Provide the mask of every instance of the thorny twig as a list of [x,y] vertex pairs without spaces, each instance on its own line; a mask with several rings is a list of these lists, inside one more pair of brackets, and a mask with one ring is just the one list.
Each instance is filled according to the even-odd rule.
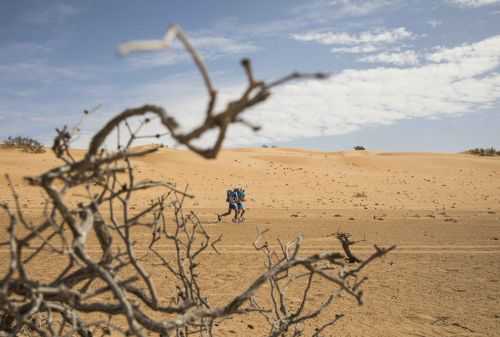
[[[271,313],[261,312],[270,326],[269,336],[284,336],[293,329],[292,336],[302,336],[304,332],[303,322],[316,318],[334,302],[335,298],[345,293],[353,297],[361,305],[363,293],[359,286],[366,280],[365,276],[359,279],[358,275],[373,260],[383,256],[395,248],[395,245],[385,249],[374,246],[376,251],[363,261],[359,260],[351,262],[349,256],[352,254],[348,246],[343,245],[343,254],[338,252],[317,254],[304,259],[298,256],[302,242],[301,236],[286,245],[279,241],[280,253],[273,250],[263,236],[269,230],[261,231],[257,228],[257,238],[254,243],[255,249],[262,252],[266,258],[266,265],[270,274],[267,280],[269,287],[269,297],[271,301]],[[313,290],[314,279],[321,279],[333,285],[333,290],[329,293],[324,291],[325,284],[321,283],[322,294],[325,299],[322,303],[306,310],[307,305],[310,301],[310,295]],[[326,328],[334,325],[344,315],[336,314],[334,318],[316,329],[314,336],[318,337]],[[304,283],[299,283],[301,295],[292,297],[287,294],[287,290],[291,285],[304,278],[308,279]],[[253,299],[252,303],[260,309],[257,299]],[[286,265],[287,267],[280,270],[277,266]],[[358,263],[350,266],[344,263],[345,259],[349,264]],[[346,232],[342,237],[349,236]],[[339,240],[342,244],[342,239],[338,236]]]

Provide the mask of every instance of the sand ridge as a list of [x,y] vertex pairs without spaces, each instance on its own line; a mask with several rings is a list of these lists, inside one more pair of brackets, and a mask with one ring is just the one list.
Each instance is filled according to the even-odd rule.
[[[369,269],[369,281],[366,286],[365,306],[341,305],[342,312],[348,314],[330,334],[344,336],[500,336],[500,159],[477,157],[465,154],[407,153],[382,153],[361,151],[325,152],[296,149],[225,149],[216,160],[204,160],[184,150],[162,149],[153,155],[133,161],[139,179],[161,179],[174,182],[181,188],[189,183],[189,189],[196,197],[186,205],[197,212],[211,234],[225,234],[219,246],[222,256],[211,253],[204,257],[208,278],[218,275],[209,290],[215,302],[229,298],[265,268],[251,245],[257,227],[270,229],[269,238],[271,243],[276,238],[291,239],[301,232],[305,238],[303,253],[307,254],[340,247],[330,235],[338,230],[352,233],[354,238],[366,240],[354,248],[355,254],[368,254],[374,242],[381,245],[397,244],[399,249]],[[0,172],[9,173],[28,215],[34,217],[40,216],[43,206],[43,196],[39,190],[29,186],[23,181],[23,176],[36,175],[57,165],[52,153],[29,154],[14,150],[0,149]],[[225,189],[240,185],[246,187],[248,212],[246,223],[215,222],[215,213],[225,209]],[[235,317],[219,335],[236,336],[231,332],[243,328],[238,336],[262,335],[265,331],[258,327],[249,332],[244,321]],[[0,182],[0,200],[12,204],[13,198],[4,178]],[[144,206],[149,198],[156,197],[162,191],[154,191],[137,198],[135,207]],[[67,198],[75,202],[81,196],[71,191]],[[48,269],[47,263],[37,266],[41,274]],[[173,252],[167,247],[158,247],[167,256]],[[9,252],[0,249],[0,261],[7,261],[1,257]],[[1,225],[1,238],[5,236],[5,225]],[[150,233],[144,232],[143,238],[146,243]],[[82,156],[82,151],[75,151],[75,156]],[[90,243],[89,251],[96,247]],[[146,251],[139,246],[137,252]]]

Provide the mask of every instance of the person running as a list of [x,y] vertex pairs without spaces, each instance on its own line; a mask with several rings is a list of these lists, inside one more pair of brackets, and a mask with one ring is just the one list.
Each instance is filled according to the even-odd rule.
[[236,189],[235,189],[237,196],[237,204],[239,216],[238,218],[238,222],[244,222],[245,206],[244,202],[245,200],[245,190],[242,188],[238,188]]
[[233,210],[235,214],[234,215],[233,222],[236,222],[238,218],[238,210],[239,212],[237,201],[238,195],[232,190],[227,190],[226,193],[226,201],[228,204],[228,209],[225,213],[221,214],[217,214],[217,218],[218,222],[221,222],[223,217],[230,215]]

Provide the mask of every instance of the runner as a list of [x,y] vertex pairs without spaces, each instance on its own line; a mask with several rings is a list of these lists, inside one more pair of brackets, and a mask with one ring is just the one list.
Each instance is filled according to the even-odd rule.
[[238,200],[238,194],[236,193],[232,190],[227,190],[226,193],[226,201],[228,204],[228,209],[225,213],[221,214],[217,214],[217,218],[218,222],[221,222],[223,217],[230,215],[233,210],[234,210],[235,214],[232,222],[236,222],[238,218],[238,211],[239,211],[237,202]]

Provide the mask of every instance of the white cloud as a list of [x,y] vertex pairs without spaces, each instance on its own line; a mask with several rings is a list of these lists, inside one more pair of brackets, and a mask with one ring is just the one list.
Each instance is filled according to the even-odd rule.
[[500,0],[446,0],[450,3],[461,7],[476,8],[488,5],[497,4],[495,3],[500,3]]
[[373,45],[361,45],[363,46],[346,47],[342,47],[332,48],[331,51],[333,53],[342,53],[355,54],[370,53],[375,52],[380,50],[380,47],[377,47]]
[[357,16],[361,16],[368,15],[390,5],[396,1],[384,0],[335,0],[330,2],[331,4],[339,7],[339,9],[343,15]]
[[[330,27],[332,23],[339,19],[344,19],[350,17],[359,17],[366,16],[377,13],[390,6],[398,3],[402,0],[309,0],[300,2],[295,5],[291,4],[284,14],[279,18],[275,18],[269,21],[249,22],[243,22],[235,17],[226,17],[217,21],[209,33],[218,32],[218,34],[233,36],[237,35],[243,38],[270,37],[281,37],[286,34],[303,30],[312,29],[320,27]],[[363,22],[348,23],[350,27],[363,25]]]
[[427,55],[425,59],[430,60],[426,64],[408,68],[377,68],[365,70],[346,70],[325,81],[309,81],[287,85],[276,92],[269,102],[249,113],[246,117],[264,126],[262,132],[257,136],[246,130],[232,130],[230,141],[235,144],[287,141],[299,138],[346,133],[370,125],[393,123],[403,119],[440,117],[465,113],[473,113],[483,108],[490,107],[500,99],[500,35],[470,45],[438,50]]
[[[472,113],[491,106],[500,100],[500,35],[479,42],[452,48],[439,48],[426,53],[419,54],[420,64],[406,68],[380,67],[362,70],[345,70],[324,81],[305,81],[288,84],[275,90],[269,100],[245,113],[245,118],[264,127],[257,135],[241,125],[230,128],[227,144],[233,146],[278,142],[311,137],[343,134],[372,125],[389,124],[412,118],[439,118],[466,113]],[[120,92],[115,91],[107,95],[106,111],[116,112],[126,107],[137,106],[147,102],[164,106],[170,114],[177,116],[185,128],[191,127],[203,120],[208,97],[197,73],[166,79]],[[241,83],[227,82],[227,74],[215,73],[213,79],[220,94],[217,107],[219,112],[229,100],[239,97],[244,87],[244,77],[241,73]],[[106,119],[109,115],[99,114],[99,118]],[[93,125],[101,125],[101,120]],[[205,143],[210,137],[202,139]]]
[[399,1],[397,0],[320,0],[306,2],[293,8],[291,12],[296,15],[319,21],[327,20],[332,18],[347,17],[358,17],[370,15]]
[[411,51],[407,51],[396,53],[390,53],[386,52],[374,55],[369,55],[358,59],[358,61],[370,63],[382,63],[391,64],[399,66],[412,65],[419,65],[419,58],[418,54],[414,51],[410,50]]
[[292,34],[291,37],[296,40],[301,41],[311,41],[326,45],[346,45],[369,44],[390,44],[410,39],[416,38],[416,35],[408,31],[405,27],[400,27],[392,30],[381,30],[367,31],[356,34],[327,32],[313,32],[298,34]]
[[[387,55],[375,56],[369,56],[361,60],[367,62],[383,62],[387,63],[391,57],[394,58],[393,64],[397,64],[398,60],[396,56],[390,56],[389,51],[399,51],[403,41],[416,39],[417,35],[402,27],[390,30],[384,29],[378,29],[357,33],[316,32],[311,32],[291,35],[292,38],[299,41],[310,41],[325,45],[336,45],[331,50],[332,53],[350,54],[366,54],[384,51]],[[411,62],[409,55],[406,55],[406,61]]]
[[434,52],[426,56],[427,60],[438,63],[455,63],[455,64],[467,62],[477,62],[479,66],[488,62],[492,63],[496,63],[499,55],[500,55],[500,40],[499,35],[473,44],[466,44],[452,48],[446,48],[440,47],[435,49]]
[[[277,89],[268,101],[245,113],[247,119],[264,127],[257,135],[240,125],[230,129],[227,144],[235,146],[284,141],[323,135],[336,135],[346,133],[371,125],[394,123],[401,120],[415,118],[436,118],[474,112],[491,106],[500,99],[500,35],[475,43],[452,48],[440,48],[420,56],[421,64],[406,68],[380,67],[363,70],[346,70],[324,81],[307,81],[292,83]],[[172,114],[180,114],[179,118],[190,127],[203,119],[207,96],[196,76],[188,79],[178,79],[174,81],[158,82],[146,87],[142,86],[138,92],[122,94],[134,98],[136,102],[127,101],[129,106],[150,102],[163,105]],[[220,94],[219,110],[231,99],[238,98],[242,91],[243,85],[227,83],[217,88]],[[194,89],[192,83],[200,84]],[[222,83],[216,79],[214,83]]]
[[427,23],[433,28],[437,28],[437,27],[442,25],[444,23],[440,20],[430,19],[432,20],[428,20]]

